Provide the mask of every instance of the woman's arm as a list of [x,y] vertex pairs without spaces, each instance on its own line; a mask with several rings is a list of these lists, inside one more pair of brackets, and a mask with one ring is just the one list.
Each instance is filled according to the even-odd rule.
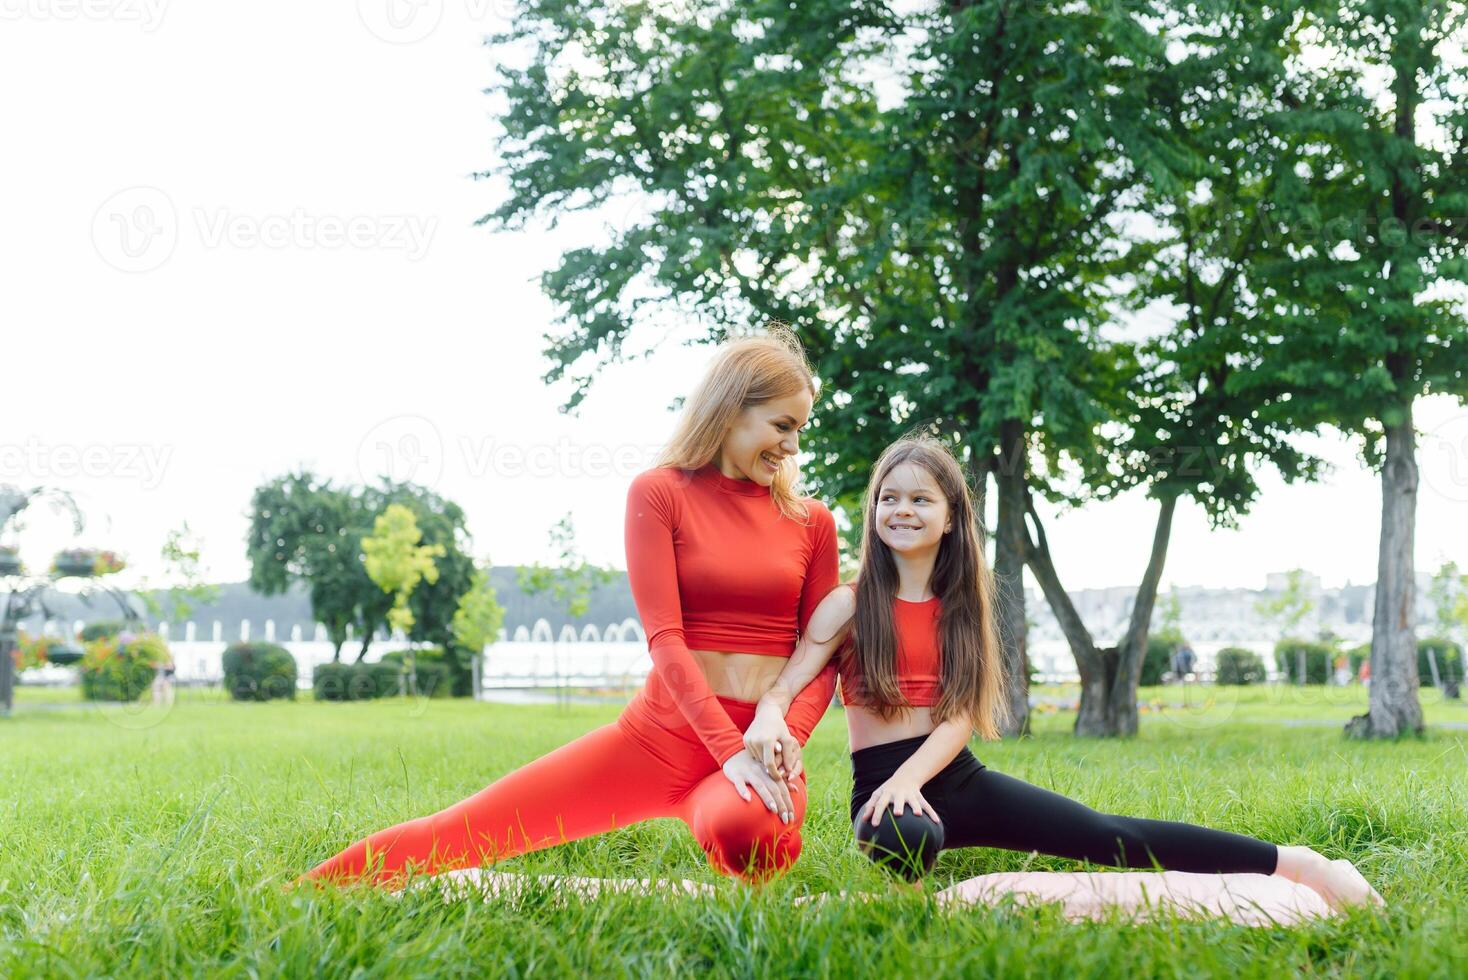
[[942,822],[936,811],[921,794],[921,788],[954,759],[967,743],[972,733],[972,721],[967,715],[940,722],[916,751],[872,794],[857,819],[870,818],[874,826],[880,823],[883,812],[890,804],[894,814],[901,815],[910,804],[915,813],[926,813],[936,821]]
[[629,583],[647,638],[656,673],[675,705],[720,765],[744,750],[743,737],[712,690],[702,670],[686,645],[673,542],[677,504],[669,487],[656,476],[656,471],[647,471],[634,479],[628,493],[625,524],[625,543]]

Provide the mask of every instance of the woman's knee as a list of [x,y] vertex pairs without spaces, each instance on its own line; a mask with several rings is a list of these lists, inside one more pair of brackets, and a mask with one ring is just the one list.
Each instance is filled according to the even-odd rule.
[[701,815],[694,828],[695,835],[714,866],[724,874],[755,880],[764,879],[787,870],[798,858],[802,844],[799,817],[786,824],[757,799],[750,801],[737,800],[739,805],[725,806]]
[[889,806],[878,825],[873,826],[869,818],[857,820],[855,832],[859,848],[874,862],[910,880],[915,880],[932,869],[944,844],[944,831],[942,825],[926,815],[906,812],[895,816]]

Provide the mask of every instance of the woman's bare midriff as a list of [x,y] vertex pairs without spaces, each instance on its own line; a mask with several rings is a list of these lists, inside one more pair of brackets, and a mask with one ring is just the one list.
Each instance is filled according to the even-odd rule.
[[877,745],[930,734],[936,726],[932,716],[932,708],[920,706],[907,709],[888,720],[884,720],[874,712],[858,706],[847,706],[846,712],[851,752]]
[[694,650],[690,652],[701,667],[709,685],[715,694],[739,700],[755,702],[770,689],[788,661],[787,657],[734,652]]

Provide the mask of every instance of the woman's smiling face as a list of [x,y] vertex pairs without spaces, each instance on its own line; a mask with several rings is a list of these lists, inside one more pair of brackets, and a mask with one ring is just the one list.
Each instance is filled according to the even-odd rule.
[[771,485],[784,459],[795,457],[799,447],[799,433],[808,422],[814,399],[809,391],[801,390],[791,395],[752,405],[743,409],[725,437],[716,463],[724,475],[736,479],[745,478],[763,486]]
[[875,527],[878,538],[895,552],[911,554],[937,548],[951,525],[947,500],[938,489],[937,482],[925,468],[908,461],[895,466],[881,482],[874,508]]

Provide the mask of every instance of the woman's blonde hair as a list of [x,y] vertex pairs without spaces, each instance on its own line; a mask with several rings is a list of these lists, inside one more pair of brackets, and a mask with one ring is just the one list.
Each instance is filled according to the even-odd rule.
[[[797,336],[785,324],[773,323],[759,333],[726,342],[687,401],[671,438],[656,466],[695,470],[715,461],[725,437],[741,411],[750,406],[792,395],[804,389],[815,398],[818,386]],[[794,456],[783,459],[770,487],[771,498],[783,516],[804,520],[809,514],[798,489],[799,471]]]

